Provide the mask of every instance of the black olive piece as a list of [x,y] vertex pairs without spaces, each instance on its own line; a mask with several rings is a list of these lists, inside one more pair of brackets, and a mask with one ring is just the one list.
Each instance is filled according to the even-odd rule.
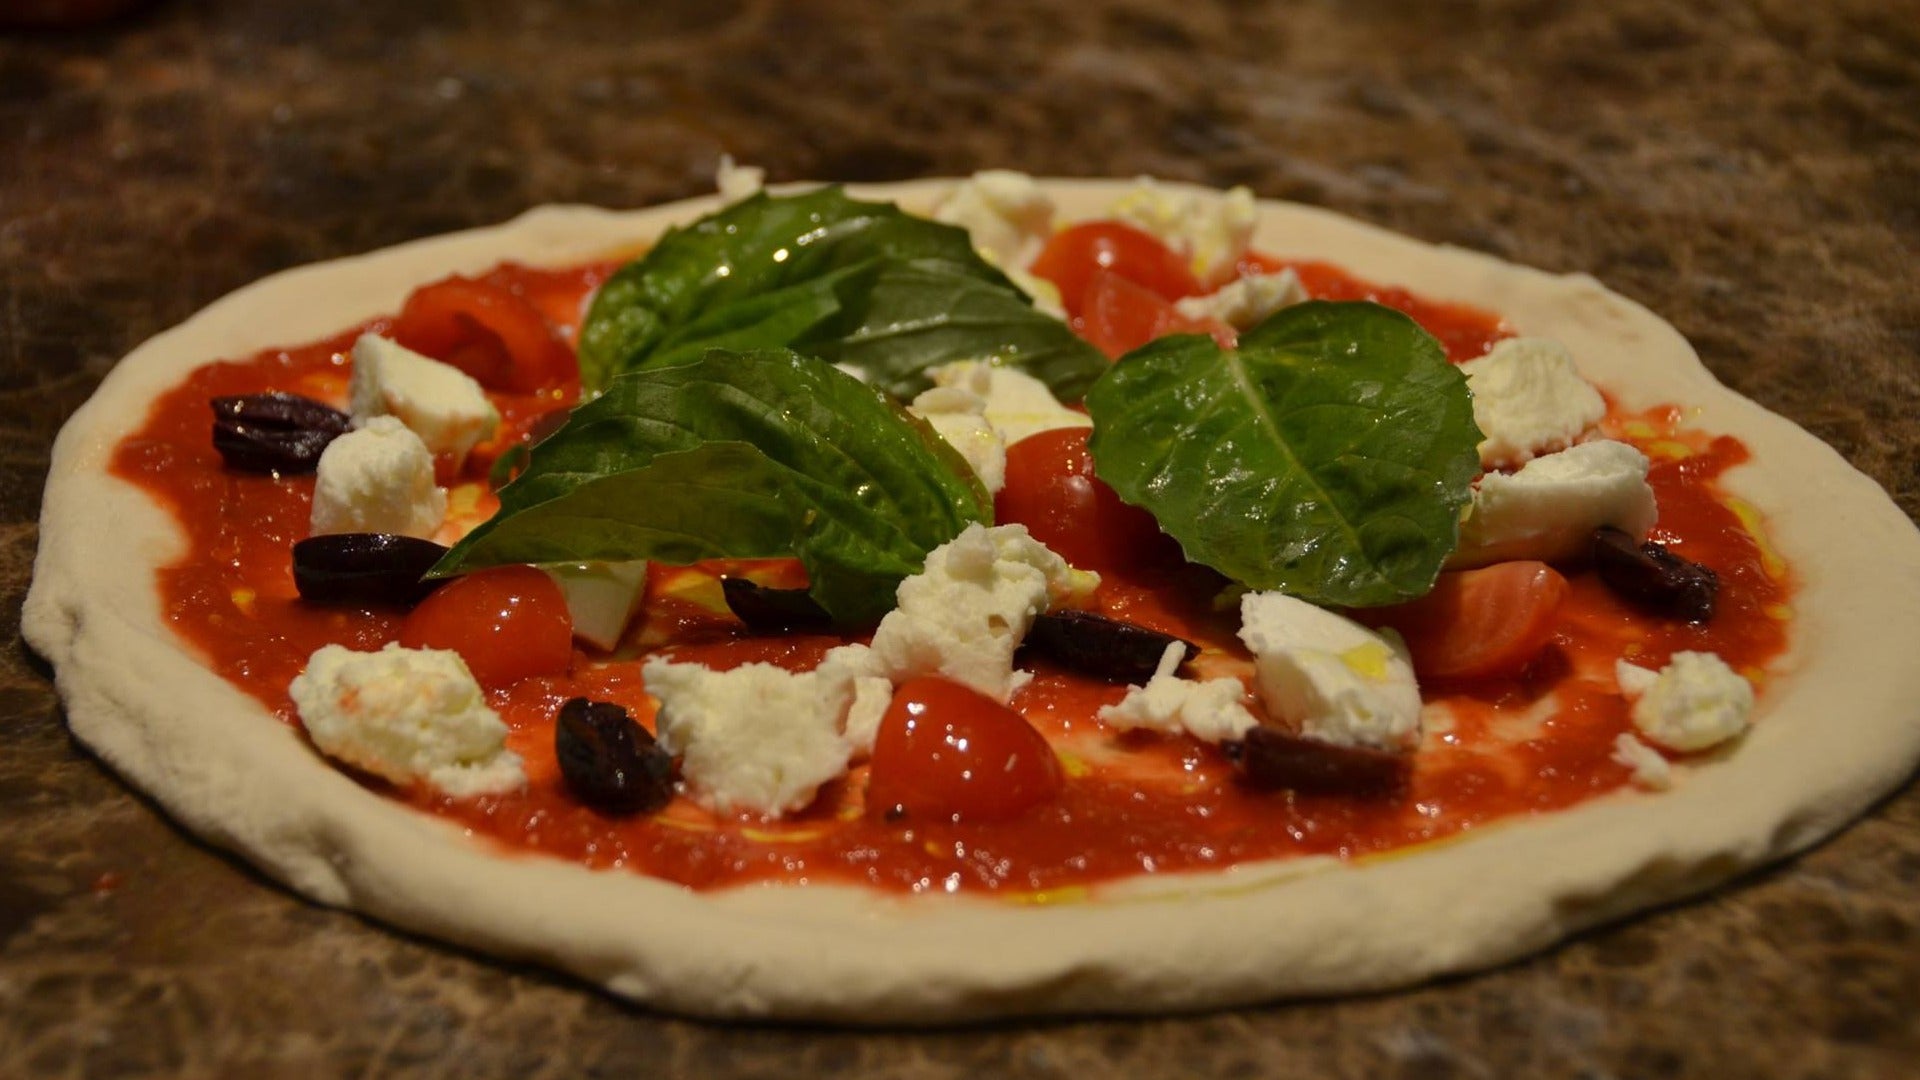
[[1673,554],[1658,542],[1637,543],[1631,535],[1614,527],[1602,527],[1593,534],[1590,555],[1599,578],[1612,592],[1654,613],[1681,618],[1694,624],[1710,621],[1715,611],[1719,582],[1716,573],[1710,568]]
[[1254,727],[1240,740],[1223,743],[1221,748],[1240,769],[1249,784],[1259,789],[1286,790],[1318,795],[1385,795],[1404,787],[1410,768],[1410,755],[1357,747],[1346,747],[1302,737],[1274,728]]
[[327,444],[350,428],[348,415],[315,400],[281,391],[260,394],[217,397],[209,401],[214,415],[212,442],[228,466],[242,471],[286,474],[312,472]]
[[217,421],[230,421],[269,430],[318,430],[342,434],[350,429],[351,421],[349,415],[311,398],[285,392],[275,391],[259,394],[216,397],[209,401]]
[[1200,651],[1192,641],[1133,624],[1082,611],[1069,610],[1037,616],[1022,647],[1080,673],[1115,683],[1141,685],[1153,677],[1168,645],[1179,641],[1187,647],[1182,660],[1183,667]]
[[573,795],[589,807],[610,815],[622,816],[658,810],[672,800],[674,764],[671,756],[620,705],[577,697],[567,700],[559,709],[555,731],[555,752],[564,782]]
[[751,631],[763,633],[783,633],[821,631],[831,628],[832,618],[804,589],[778,589],[762,586],[744,578],[724,577],[721,583],[727,605]]
[[445,581],[422,578],[450,549],[430,541],[409,536],[380,533],[345,533],[313,536],[294,543],[292,551],[293,571],[296,587],[302,599],[312,603],[357,606],[380,605],[411,606]]

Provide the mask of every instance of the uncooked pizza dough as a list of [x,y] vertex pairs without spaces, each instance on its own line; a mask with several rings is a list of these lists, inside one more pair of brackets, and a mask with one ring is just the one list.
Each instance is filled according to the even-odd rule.
[[[22,624],[28,641],[54,664],[74,735],[198,835],[236,852],[306,897],[496,955],[553,965],[652,1006],[717,1017],[777,1016],[857,1023],[952,1021],[1017,1014],[1183,1009],[1392,987],[1514,959],[1582,928],[1699,891],[1822,839],[1900,782],[1920,757],[1920,670],[1908,655],[1920,634],[1920,534],[1880,488],[1811,435],[1718,384],[1669,324],[1583,275],[1552,276],[1459,249],[1430,246],[1306,206],[1262,202],[1255,247],[1272,255],[1322,258],[1360,276],[1500,312],[1520,334],[1558,339],[1625,409],[1672,401],[1694,407],[1688,426],[1738,436],[1755,457],[1728,475],[1728,488],[1757,507],[1797,577],[1792,649],[1770,672],[1751,734],[1724,751],[1680,766],[1671,792],[1621,792],[1559,813],[1484,827],[1431,847],[1352,861],[1303,859],[1100,886],[1084,901],[1026,905],[944,895],[896,896],[837,886],[766,886],[699,892],[640,876],[505,852],[364,788],[331,766],[244,693],[204,669],[161,619],[153,577],[183,543],[168,514],[106,470],[115,443],[142,422],[150,402],[199,364],[324,335],[397,308],[414,285],[502,261],[568,265],[646,240],[721,205],[708,198],[623,214],[582,207],[541,208],[507,223],[280,273],[230,295],[127,356],[60,434],[45,496],[38,561]],[[1125,186],[1114,181],[1048,181],[1065,219],[1097,216]],[[927,181],[852,190],[924,211],[949,182]]]

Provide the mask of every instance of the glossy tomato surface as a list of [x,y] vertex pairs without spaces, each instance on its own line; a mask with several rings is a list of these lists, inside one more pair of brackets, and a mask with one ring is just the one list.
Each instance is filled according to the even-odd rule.
[[1078,568],[1107,574],[1164,566],[1178,566],[1182,561],[1178,544],[1161,532],[1151,513],[1123,502],[1112,488],[1096,476],[1087,444],[1090,428],[1065,428],[1037,433],[1008,447],[1005,487],[995,496],[996,523],[1025,525],[1032,536]]
[[1051,745],[1019,713],[961,684],[941,677],[924,676],[907,680],[897,689],[879,730],[872,755],[866,806],[869,817],[906,822],[1000,821],[1015,818],[1061,794],[1065,778]]
[[577,363],[571,349],[555,335],[553,328],[530,301],[499,283],[455,276],[418,288],[410,296],[391,329],[395,341],[411,349],[461,369],[489,389],[527,394],[578,379]]
[[460,654],[477,680],[485,687],[502,687],[531,676],[565,674],[572,661],[572,628],[564,595],[555,580],[531,566],[506,566],[477,571],[443,586],[420,603],[402,623],[399,642],[409,648],[452,649]]
[[1565,577],[1543,562],[1514,561],[1472,570],[1441,573],[1431,593],[1409,603],[1368,611],[1364,620],[1377,626],[1391,626],[1405,638],[1417,676],[1425,678],[1475,678],[1518,675],[1547,647],[1553,634],[1554,616],[1570,589]]
[[1078,318],[1085,309],[1089,288],[1096,272],[1104,270],[1127,280],[1168,301],[1201,293],[1203,289],[1184,259],[1148,233],[1117,221],[1093,221],[1071,226],[1055,234],[1031,264],[1030,272],[1058,286],[1068,315]]

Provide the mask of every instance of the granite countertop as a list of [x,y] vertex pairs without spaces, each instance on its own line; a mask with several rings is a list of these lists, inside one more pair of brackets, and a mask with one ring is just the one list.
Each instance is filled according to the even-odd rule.
[[1910,515],[1920,504],[1920,9],[1908,1],[1687,6],[1661,2],[1231,3],[1098,0],[568,3],[165,0],[127,22],[78,34],[0,34],[0,584],[0,1070],[11,1076],[772,1076],[1139,1075],[1459,1077],[1888,1077],[1920,1071],[1920,794],[1910,785],[1823,848],[1695,902],[1646,915],[1488,974],[1384,996],[1161,1019],[1086,1020],[927,1033],[716,1026],[648,1014],[540,972],[496,965],[299,901],[179,831],[69,740],[46,668],[17,639],[49,446],[57,427],[131,346],[268,271],[507,217],[546,201],[639,206],[705,191],[723,150],[785,178],[891,179],[1003,166],[1056,175],[1160,174],[1321,204],[1401,231],[1554,270],[1585,270],[1673,320],[1726,383],[1807,427],[1884,485]]

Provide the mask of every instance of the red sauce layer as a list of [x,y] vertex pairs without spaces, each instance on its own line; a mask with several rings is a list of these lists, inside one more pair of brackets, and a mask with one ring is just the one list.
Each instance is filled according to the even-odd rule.
[[[870,821],[861,814],[862,770],[830,786],[808,811],[779,822],[719,818],[679,799],[659,815],[614,821],[580,805],[562,789],[552,751],[553,716],[561,701],[579,694],[622,703],[648,724],[653,713],[635,662],[577,657],[570,677],[532,679],[491,694],[530,775],[525,792],[464,801],[367,784],[459,822],[509,848],[633,870],[700,888],[764,881],[855,881],[894,891],[1059,890],[1142,872],[1190,870],[1300,854],[1366,855],[1443,838],[1504,818],[1556,810],[1624,786],[1629,773],[1610,758],[1613,739],[1631,726],[1611,673],[1618,656],[1655,668],[1680,649],[1713,651],[1757,681],[1786,644],[1788,577],[1720,488],[1722,474],[1748,457],[1739,442],[1686,430],[1677,409],[1608,418],[1608,432],[1649,452],[1662,518],[1656,537],[1721,575],[1720,614],[1704,628],[1635,614],[1585,572],[1574,572],[1551,648],[1522,677],[1425,687],[1433,731],[1402,794],[1382,799],[1249,791],[1217,750],[1187,739],[1106,733],[1091,717],[1125,690],[1044,666],[1012,702],[1060,751],[1069,779],[1059,800],[1011,823],[902,827]],[[397,612],[313,608],[296,599],[288,549],[306,533],[313,480],[246,475],[226,470],[210,442],[209,397],[280,389],[336,401],[344,397],[348,348],[372,323],[318,343],[203,367],[155,402],[146,424],[119,445],[111,468],[168,507],[188,537],[187,554],[157,575],[166,618],[208,665],[290,724],[299,724],[286,689],[314,649],[331,642],[371,651],[397,636]],[[655,570],[641,640],[676,641],[675,654],[721,668],[758,660],[806,670],[837,638],[747,639],[718,607],[717,566]],[[1206,644],[1223,671],[1245,662],[1231,619],[1210,609],[1214,583],[1192,570],[1104,583],[1096,602],[1105,611]],[[1376,299],[1411,313],[1463,360],[1509,333],[1496,316],[1370,284],[1321,263],[1293,263],[1317,297]],[[491,277],[538,297],[547,316],[572,334],[582,299],[608,267],[539,272],[507,264]],[[500,398],[508,438],[561,401]],[[453,498],[483,516],[491,500],[471,478]],[[748,569],[773,584],[791,568],[768,562]]]

